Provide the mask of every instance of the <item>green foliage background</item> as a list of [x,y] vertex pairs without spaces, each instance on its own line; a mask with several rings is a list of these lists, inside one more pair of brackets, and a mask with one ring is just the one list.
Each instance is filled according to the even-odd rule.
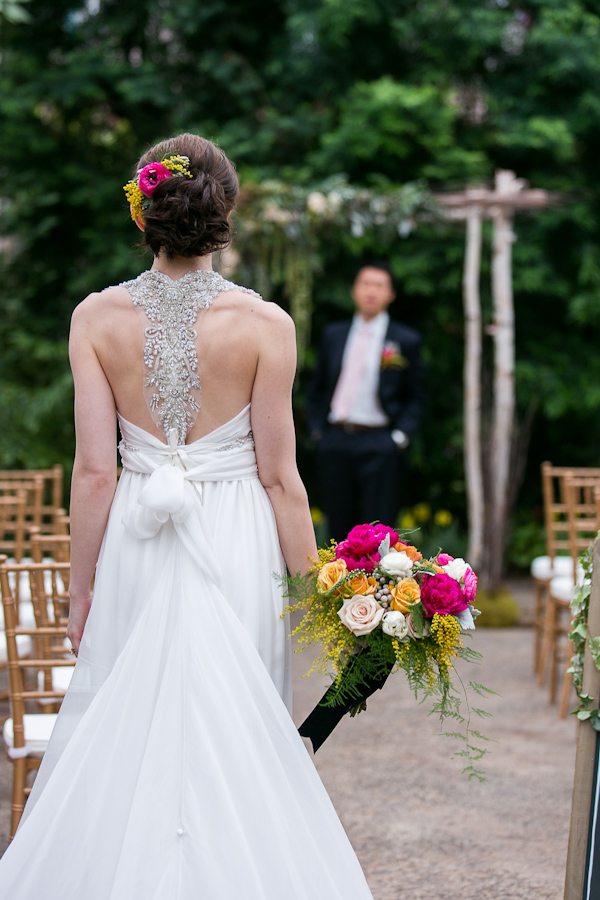
[[[527,525],[540,506],[539,463],[548,457],[557,464],[598,465],[600,438],[600,254],[598,167],[600,153],[600,4],[591,0],[313,0],[90,0],[84,5],[68,0],[2,0],[0,7],[0,213],[4,253],[0,254],[0,466],[70,465],[73,441],[66,344],[70,311],[89,292],[136,274],[148,264],[138,250],[121,189],[138,154],[155,140],[187,129],[215,139],[238,165],[243,184],[271,178],[308,185],[343,171],[353,183],[380,187],[424,179],[434,191],[492,179],[495,167],[512,168],[535,187],[569,192],[567,205],[516,219],[514,252],[519,414],[536,414],[517,520]],[[462,470],[462,335],[461,282],[464,236],[462,227],[427,221],[392,247],[390,258],[400,291],[392,314],[423,332],[428,369],[428,409],[417,445],[407,505],[424,499],[464,518],[464,480]],[[350,312],[348,285],[361,254],[379,255],[370,237],[320,246],[321,270],[315,285],[314,338],[327,322]],[[314,492],[310,449],[303,444],[302,384],[297,398],[302,470]],[[482,283],[486,316],[490,320],[488,241]]]

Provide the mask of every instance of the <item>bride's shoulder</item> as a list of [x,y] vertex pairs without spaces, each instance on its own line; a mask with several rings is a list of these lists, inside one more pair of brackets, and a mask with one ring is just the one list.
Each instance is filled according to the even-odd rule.
[[131,306],[131,301],[127,291],[120,285],[108,287],[100,291],[91,293],[80,302],[74,309],[72,315],[72,327],[92,327],[109,319],[118,311],[128,312]]
[[221,294],[221,308],[227,307],[238,315],[252,320],[272,330],[285,332],[295,327],[291,316],[273,301],[267,301],[255,292],[233,284],[230,289]]

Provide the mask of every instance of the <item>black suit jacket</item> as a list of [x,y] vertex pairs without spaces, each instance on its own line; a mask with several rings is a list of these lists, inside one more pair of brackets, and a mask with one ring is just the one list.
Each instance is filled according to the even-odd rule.
[[[383,409],[389,418],[391,429],[399,429],[411,438],[417,430],[424,402],[424,369],[420,352],[421,336],[416,330],[390,320],[384,341],[399,344],[401,354],[408,364],[403,368],[381,368],[378,394]],[[311,434],[322,432],[327,423],[332,397],[340,374],[344,350],[351,325],[351,320],[332,324],[326,328],[321,343],[316,367],[308,395],[308,423]]]

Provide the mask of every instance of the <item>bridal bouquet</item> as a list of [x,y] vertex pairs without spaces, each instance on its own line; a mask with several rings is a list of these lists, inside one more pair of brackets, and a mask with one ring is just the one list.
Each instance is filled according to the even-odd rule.
[[[366,698],[383,685],[392,671],[404,670],[415,695],[435,696],[433,711],[467,725],[464,733],[451,734],[466,741],[466,747],[458,753],[471,761],[487,752],[471,745],[472,738],[487,739],[470,728],[470,714],[487,715],[483,710],[468,708],[468,717],[461,715],[460,697],[453,680],[455,658],[474,662],[482,657],[463,643],[465,633],[475,630],[477,577],[466,561],[441,552],[433,558],[424,560],[420,552],[386,524],[365,524],[352,528],[346,540],[319,550],[319,557],[309,575],[287,578],[287,593],[292,601],[285,613],[303,612],[303,618],[293,631],[301,650],[312,645],[320,650],[308,674],[315,670],[333,676],[331,687],[300,728],[300,734],[310,738],[316,751],[347,711],[352,715],[366,708]],[[469,688],[481,695],[492,692],[475,682],[469,682]],[[480,777],[480,773],[470,764],[465,771],[472,777]]]

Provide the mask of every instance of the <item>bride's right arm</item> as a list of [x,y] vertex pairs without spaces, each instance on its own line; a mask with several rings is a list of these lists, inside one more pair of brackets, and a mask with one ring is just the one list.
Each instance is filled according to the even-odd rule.
[[294,323],[289,316],[273,304],[269,304],[262,326],[259,355],[251,402],[251,418],[256,450],[259,477],[269,497],[275,516],[280,544],[287,567],[291,573],[306,572],[318,554],[307,495],[296,466],[296,442],[292,408],[292,390],[296,367],[296,348]]
[[70,511],[71,537],[70,610],[67,634],[77,652],[90,606],[90,584],[97,560],[116,484],[116,411],[112,391],[94,349],[92,342],[94,299],[93,295],[77,307],[72,318],[69,347],[70,359],[75,388],[75,415],[76,449],[72,478]]

